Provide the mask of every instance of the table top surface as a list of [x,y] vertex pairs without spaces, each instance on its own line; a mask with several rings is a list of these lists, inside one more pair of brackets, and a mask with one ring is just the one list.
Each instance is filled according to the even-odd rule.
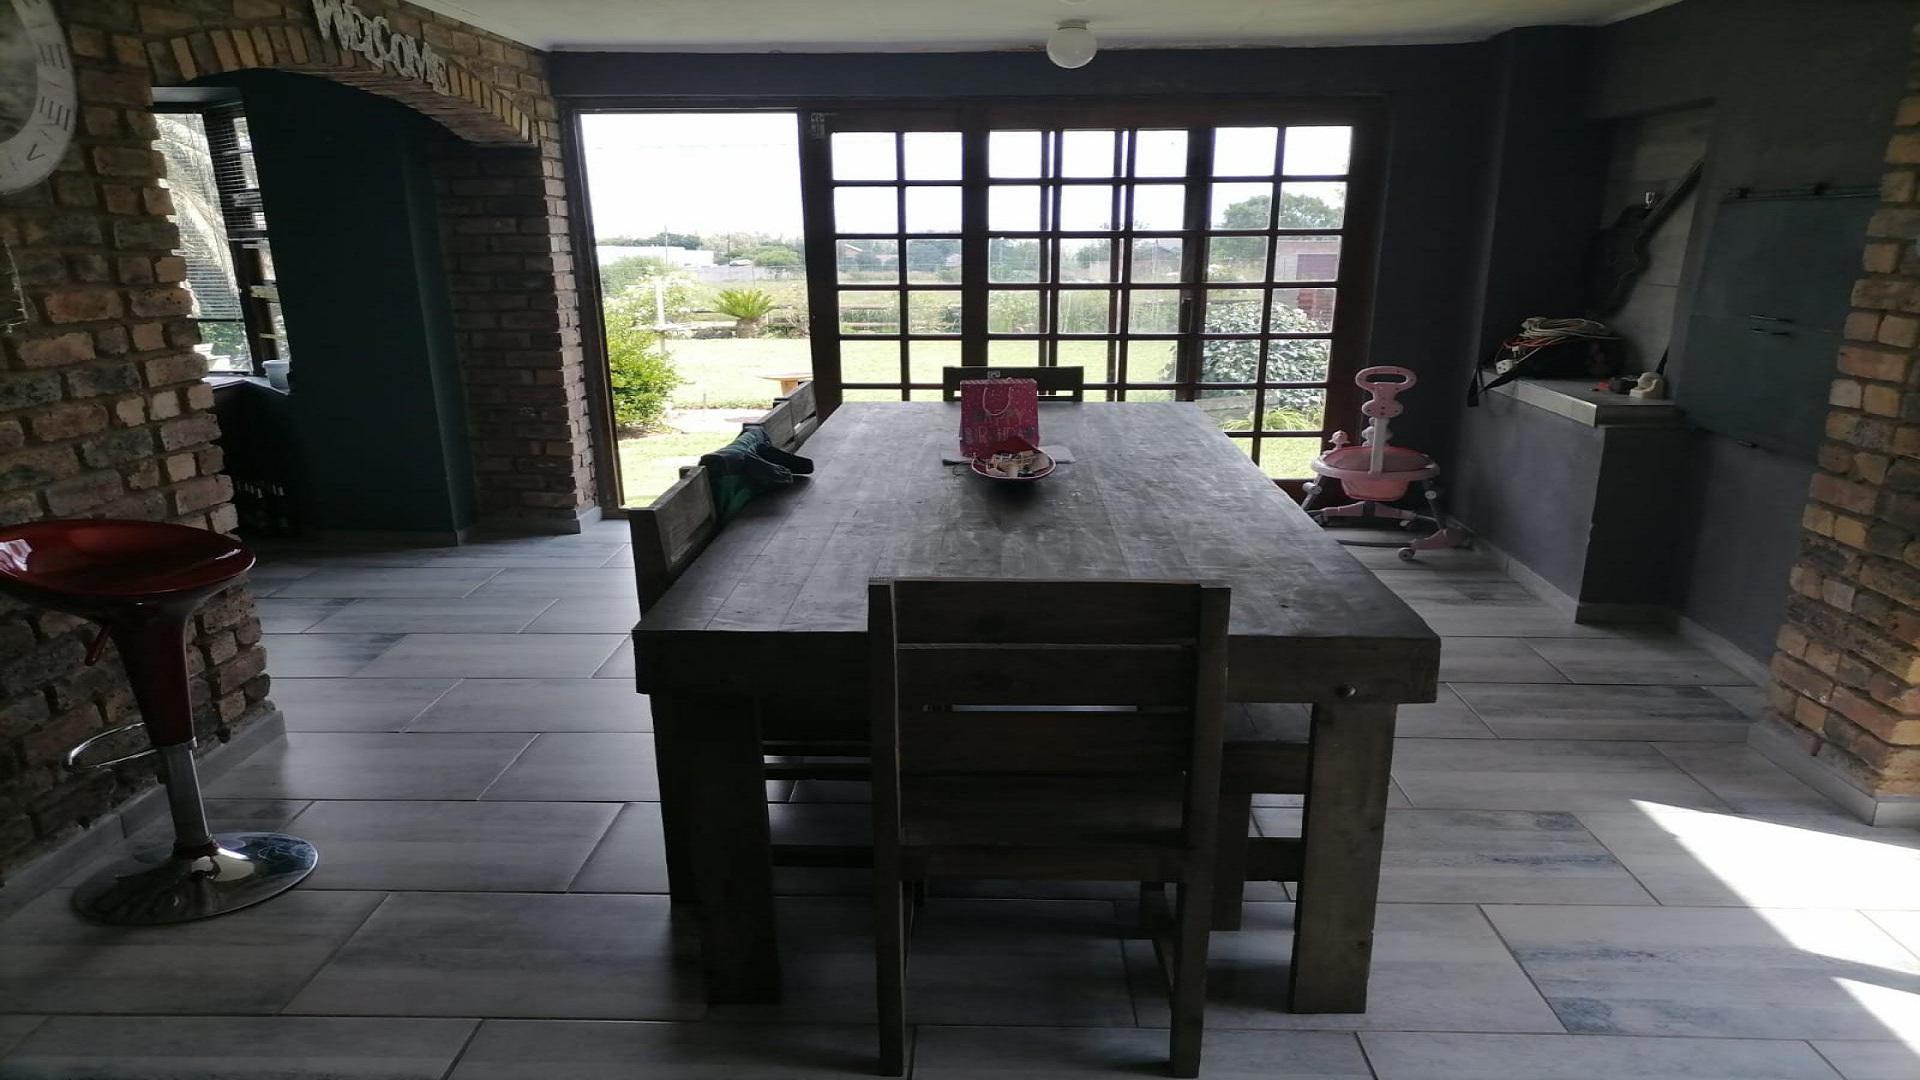
[[726,526],[634,630],[641,690],[706,688],[727,665],[762,665],[755,678],[854,678],[863,664],[867,583],[874,577],[1014,577],[1216,581],[1232,587],[1230,694],[1240,701],[1299,701],[1346,699],[1399,702],[1433,699],[1439,641],[1417,615],[1309,518],[1191,403],[1044,403],[1039,415],[1042,440],[1069,449],[1074,459],[1040,481],[1018,484],[986,480],[941,460],[958,443],[958,403],[845,403],[819,429],[801,451],[817,463],[814,475],[754,501]]

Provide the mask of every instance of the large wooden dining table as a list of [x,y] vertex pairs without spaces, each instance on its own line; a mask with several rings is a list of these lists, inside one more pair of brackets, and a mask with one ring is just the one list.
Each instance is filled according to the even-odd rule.
[[846,403],[821,425],[802,451],[817,464],[813,475],[754,501],[726,526],[634,630],[638,689],[652,697],[669,877],[675,900],[698,903],[707,993],[712,1002],[773,1002],[780,992],[760,710],[787,700],[841,701],[864,724],[868,581],[877,577],[1012,577],[1220,581],[1232,586],[1228,696],[1233,701],[1309,704],[1312,712],[1301,875],[1286,1006],[1297,1012],[1361,1012],[1365,1005],[1396,704],[1435,699],[1440,642],[1420,618],[1319,527],[1192,403],[1044,403],[1039,410],[1043,442],[1070,450],[1072,460],[1038,483],[989,482],[943,460],[957,443],[957,403]]

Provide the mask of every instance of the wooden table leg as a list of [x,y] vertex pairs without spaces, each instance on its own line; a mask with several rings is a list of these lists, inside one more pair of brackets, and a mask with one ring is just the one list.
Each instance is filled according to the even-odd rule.
[[1303,822],[1304,861],[1295,913],[1295,935],[1291,962],[1289,1008],[1295,1013],[1354,1013],[1365,1012],[1396,710],[1392,704],[1338,704],[1313,707],[1308,779]]
[[684,707],[680,699],[670,694],[655,694],[650,697],[650,705],[663,832],[664,857],[670,900],[675,903],[696,903],[697,899],[686,834],[687,813],[678,778],[687,775],[687,768],[677,755],[672,739],[676,710]]
[[676,695],[670,744],[682,770],[676,781],[684,822],[682,834],[700,908],[702,947],[708,1000],[713,1003],[770,1003],[780,999],[780,968],[777,950],[769,828],[760,734],[751,698],[710,695]]

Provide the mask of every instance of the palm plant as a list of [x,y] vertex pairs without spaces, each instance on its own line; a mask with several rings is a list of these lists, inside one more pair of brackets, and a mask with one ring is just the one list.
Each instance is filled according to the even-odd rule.
[[719,292],[714,303],[715,310],[736,320],[735,333],[737,337],[746,338],[756,337],[765,318],[777,306],[774,297],[764,290],[754,289],[729,289]]

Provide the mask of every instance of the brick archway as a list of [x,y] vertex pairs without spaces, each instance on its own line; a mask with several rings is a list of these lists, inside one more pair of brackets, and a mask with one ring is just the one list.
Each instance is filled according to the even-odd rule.
[[[420,39],[448,56],[446,94],[418,78],[405,77],[323,37],[310,9],[259,0],[235,4],[237,17],[231,26],[208,29],[200,18],[186,11],[141,9],[142,28],[159,32],[144,41],[144,51],[154,80],[161,84],[190,82],[203,77],[260,68],[321,76],[395,100],[438,121],[463,140],[478,145],[537,146],[536,121],[520,103],[532,95],[519,76],[531,73],[535,61],[530,53],[436,21],[431,13],[410,14],[405,8],[380,9],[381,18],[391,21],[392,32]],[[474,73],[475,60],[488,70],[486,76]]]
[[[95,31],[75,16],[68,29],[76,54],[115,62],[123,72],[97,88],[127,105],[146,105],[148,88],[250,70],[273,70],[316,76],[389,98],[439,122],[461,140],[435,167],[452,311],[467,403],[476,502],[483,524],[546,531],[573,531],[597,503],[588,390],[582,350],[557,109],[547,89],[542,54],[435,12],[390,0],[231,0],[232,18],[217,22],[184,6],[141,5],[132,13],[134,34]],[[404,35],[445,59],[441,88],[339,44],[340,32],[323,33],[316,8],[382,21],[382,40]],[[69,0],[72,7],[107,14],[94,0]]]

